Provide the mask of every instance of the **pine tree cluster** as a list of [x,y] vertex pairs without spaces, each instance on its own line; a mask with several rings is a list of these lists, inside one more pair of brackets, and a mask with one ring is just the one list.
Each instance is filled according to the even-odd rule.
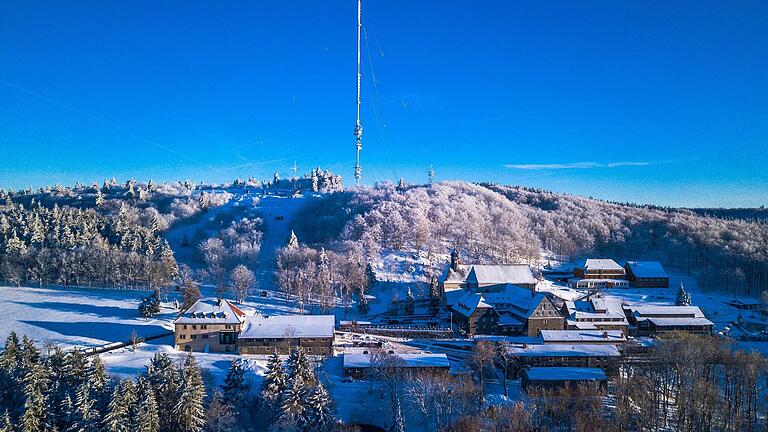
[[14,204],[9,198],[4,205],[0,205],[0,279],[17,284],[30,282],[40,284],[54,283],[66,285],[94,285],[116,287],[156,287],[169,284],[177,272],[177,264],[173,252],[167,242],[159,237],[154,223],[147,226],[135,223],[128,206],[122,205],[114,215],[105,215],[96,210],[54,206],[50,208],[43,207],[38,201],[27,208],[21,204]]
[[56,431],[101,432],[175,432],[179,431],[202,432],[206,423],[205,401],[206,390],[200,369],[192,356],[187,357],[182,365],[177,365],[165,354],[156,354],[145,371],[134,380],[127,379],[115,382],[109,378],[98,356],[88,357],[81,351],[66,352],[56,346],[49,355],[43,355],[30,339],[25,336],[21,340],[12,332],[6,340],[5,349],[0,356],[0,425],[1,431],[38,432]]
[[276,352],[270,357],[260,393],[261,408],[267,423],[278,427],[282,430],[297,431],[328,431],[334,426],[333,403],[329,394],[316,375],[307,356],[301,347],[292,350],[285,365]]

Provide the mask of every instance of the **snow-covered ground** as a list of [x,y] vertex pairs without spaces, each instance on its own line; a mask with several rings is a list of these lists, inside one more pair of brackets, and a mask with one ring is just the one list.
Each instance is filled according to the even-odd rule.
[[111,289],[0,287],[0,336],[3,340],[13,330],[20,336],[25,334],[40,344],[51,343],[70,348],[99,346],[112,342],[127,341],[134,330],[141,338],[163,333],[173,328],[170,323],[175,315],[173,308],[165,307],[156,318],[148,319],[140,317],[137,311],[138,304],[147,292]]

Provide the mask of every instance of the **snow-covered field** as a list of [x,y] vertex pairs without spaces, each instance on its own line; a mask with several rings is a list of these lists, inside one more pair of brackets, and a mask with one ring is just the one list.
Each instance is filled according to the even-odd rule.
[[77,347],[87,348],[104,345],[111,342],[127,341],[134,330],[141,338],[163,333],[173,328],[170,324],[175,314],[172,308],[164,307],[158,318],[148,319],[140,317],[137,311],[138,302],[148,293],[141,291],[118,290],[112,289],[0,287],[0,336],[4,340],[11,331],[28,336],[40,344],[51,343],[70,348]]

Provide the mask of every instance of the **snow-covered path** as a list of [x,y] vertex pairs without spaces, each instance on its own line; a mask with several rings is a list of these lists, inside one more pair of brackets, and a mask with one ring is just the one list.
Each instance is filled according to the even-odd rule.
[[290,234],[296,212],[305,205],[308,199],[303,197],[293,198],[270,196],[261,196],[258,209],[263,221],[265,230],[262,239],[261,248],[255,270],[260,289],[275,290],[274,274],[276,267],[275,258],[277,249],[285,246]]

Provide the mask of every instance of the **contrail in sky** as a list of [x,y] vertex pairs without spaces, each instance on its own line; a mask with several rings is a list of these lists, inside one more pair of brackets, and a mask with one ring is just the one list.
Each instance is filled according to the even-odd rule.
[[144,142],[169,152],[196,164],[204,166],[209,169],[217,171],[223,174],[224,172],[214,167],[202,163],[198,160],[162,144],[154,140],[139,136],[119,125],[102,119],[79,109],[48,97],[41,94],[8,81],[0,79],[0,83],[6,86],[17,90],[52,104],[90,119],[108,127],[118,130],[126,134],[136,140]]

